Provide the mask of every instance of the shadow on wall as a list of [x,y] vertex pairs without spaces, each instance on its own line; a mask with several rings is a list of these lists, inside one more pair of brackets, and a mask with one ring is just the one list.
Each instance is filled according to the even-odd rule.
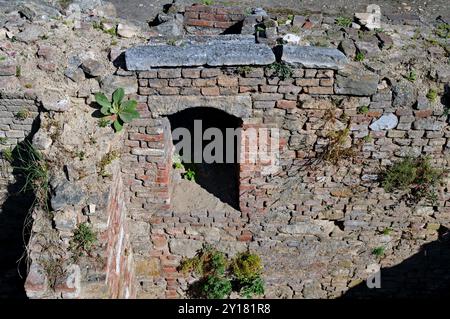
[[[17,299],[22,299],[26,298],[24,287],[27,271],[25,251],[25,247],[28,242],[31,225],[29,212],[33,204],[35,198],[33,192],[29,191],[25,193],[21,192],[25,184],[24,178],[14,168],[13,173],[15,182],[9,185],[8,184],[6,197],[0,208],[0,298]],[[32,132],[24,139],[31,142],[34,133],[39,129],[39,117],[33,122]],[[18,164],[13,162],[12,165],[14,167]]]
[[368,288],[366,282],[364,282],[355,287],[348,290],[342,298],[347,299],[398,298],[446,298],[450,297],[450,230],[442,226],[439,230],[439,238],[435,241],[422,246],[420,252],[405,260],[401,263],[393,267],[381,269],[381,273],[380,277],[381,288]]

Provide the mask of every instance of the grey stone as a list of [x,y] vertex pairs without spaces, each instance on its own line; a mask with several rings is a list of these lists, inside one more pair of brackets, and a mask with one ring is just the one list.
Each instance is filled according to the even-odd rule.
[[324,236],[328,236],[333,230],[335,226],[333,222],[324,220],[313,220],[309,222],[299,222],[294,224],[282,226],[278,229],[281,233],[297,235],[309,235]]
[[434,118],[423,118],[415,121],[414,120],[413,127],[414,129],[419,130],[439,131],[443,129],[445,125],[445,122],[436,121]]
[[52,140],[43,130],[39,130],[33,137],[32,142],[33,146],[38,150],[47,150],[51,145],[53,141]]
[[345,39],[339,43],[339,48],[347,57],[354,58],[356,55],[356,48],[354,43],[353,40],[349,39]]
[[443,82],[443,83],[450,82],[450,65],[439,65],[439,66],[436,70],[436,74],[438,81]]
[[410,108],[416,103],[417,97],[417,90],[415,86],[410,81],[402,80],[394,85],[392,90],[393,92],[393,107],[397,108],[399,107],[406,108]]
[[68,67],[65,72],[64,75],[70,79],[75,82],[80,82],[85,79],[85,75],[82,69],[78,67]]
[[64,181],[55,186],[52,191],[51,202],[51,206],[55,211],[60,210],[68,206],[81,204],[86,198],[86,195],[83,190],[79,188],[76,184],[66,181]]
[[376,120],[368,127],[372,130],[375,131],[387,130],[392,129],[396,127],[399,121],[397,116],[392,113],[387,114],[383,115],[378,119]]
[[303,25],[306,21],[306,20],[305,16],[297,15],[295,17],[294,15],[293,23],[292,23],[294,27],[302,27]]
[[315,68],[338,69],[342,68],[346,64],[348,63],[347,59],[344,54],[340,51],[336,49],[332,48],[328,48],[307,46],[297,46],[283,45],[282,61],[290,64],[299,65],[306,68]]
[[38,40],[43,35],[45,31],[41,26],[36,25],[32,24],[34,25],[27,25],[22,32],[18,33],[15,37],[17,41],[26,43],[27,44],[32,43]]
[[381,52],[381,50],[379,48],[377,43],[371,42],[356,41],[355,44],[359,52],[360,52],[365,55],[364,56],[368,58],[376,56],[380,54]]
[[177,20],[171,20],[173,21],[168,21],[160,24],[155,27],[158,32],[161,36],[170,37],[181,36],[183,33],[183,27],[182,23]]
[[133,77],[127,77],[121,76],[109,75],[104,78],[100,81],[100,86],[103,92],[108,96],[112,95],[113,92],[118,88],[123,88],[126,94],[132,94],[136,93],[138,89],[138,85],[137,80]]
[[74,208],[70,207],[62,211],[56,212],[53,219],[55,223],[55,227],[59,230],[66,231],[71,231],[75,229],[77,225],[77,214]]
[[41,94],[41,100],[42,106],[45,110],[49,111],[62,112],[68,111],[71,107],[71,102],[69,97],[67,96],[62,92],[55,90],[47,90]]
[[73,0],[72,2],[73,4],[77,4],[80,8],[82,12],[87,12],[93,10],[93,9],[102,5],[102,0]]
[[160,116],[172,114],[188,108],[197,107],[212,107],[226,112],[237,117],[244,118],[252,116],[252,101],[250,96],[242,95],[240,96],[229,96],[225,99],[219,96],[148,96],[148,104],[153,115],[156,116]]
[[203,245],[202,241],[195,240],[189,239],[171,239],[169,242],[169,248],[171,253],[177,255],[179,255],[185,257],[190,258],[194,257],[197,252],[197,251],[201,249]]
[[149,70],[155,67],[165,67],[194,66],[207,65],[211,66],[234,65],[266,65],[275,62],[275,57],[270,47],[264,44],[249,43],[247,40],[241,42],[237,41],[226,42],[217,40],[202,45],[198,44],[188,44],[181,46],[159,45],[153,45],[139,46],[129,49],[125,52],[126,64],[128,70],[135,70],[142,71]]
[[0,76],[14,76],[16,73],[16,65],[15,61],[10,59],[6,59],[6,60],[0,62]]
[[335,86],[334,86],[336,94],[352,95],[361,96],[367,96],[372,95],[376,93],[379,79],[379,77],[377,74],[366,71],[361,68],[349,65],[349,66],[342,70],[338,71],[338,74],[336,75]]
[[88,58],[80,65],[83,70],[88,76],[95,77],[103,75],[106,71],[104,65],[99,61],[94,59]]

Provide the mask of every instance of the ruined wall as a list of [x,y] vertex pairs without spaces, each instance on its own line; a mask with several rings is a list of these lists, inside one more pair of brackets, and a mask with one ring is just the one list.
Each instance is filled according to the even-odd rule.
[[[432,205],[422,202],[412,208],[393,194],[386,193],[380,185],[379,175],[384,168],[406,156],[430,155],[434,166],[441,167],[448,165],[448,132],[442,104],[422,99],[412,107],[401,102],[396,91],[400,83],[385,79],[354,64],[336,66],[337,56],[327,49],[313,48],[304,55],[285,45],[281,59],[292,67],[292,75],[282,81],[268,65],[245,67],[234,66],[156,67],[138,73],[140,109],[145,117],[131,124],[127,144],[131,164],[130,199],[132,221],[140,231],[150,232],[150,237],[141,236],[133,243],[147,268],[140,278],[142,290],[137,295],[143,297],[184,297],[190,280],[176,271],[182,257],[192,257],[203,243],[209,243],[231,255],[249,248],[261,254],[266,267],[264,273],[268,297],[324,298],[337,297],[358,284],[379,268],[396,264],[415,253],[423,244],[437,239],[439,226],[449,226],[450,218],[447,178],[439,189],[437,202]],[[243,129],[252,127],[280,129],[280,169],[264,174],[263,166],[240,163],[240,211],[228,210],[188,212],[175,211],[170,207],[171,145],[168,122],[165,116],[187,108],[200,106],[218,108],[243,119]],[[338,158],[334,165],[320,158],[329,146],[330,135],[347,130],[344,147],[355,149],[355,156]],[[380,258],[372,254],[373,248],[384,246],[386,257]],[[154,204],[153,194],[159,193],[162,203]],[[443,247],[437,255],[448,256]],[[243,153],[256,151],[247,149]],[[391,294],[400,292],[392,289]]]
[[[196,5],[185,7],[184,20],[183,22],[187,32],[191,34],[220,34],[228,31],[231,33],[238,33],[241,24],[245,16],[243,9],[238,7],[228,7],[214,6],[200,5]],[[237,29],[233,32],[228,30],[233,28]]]

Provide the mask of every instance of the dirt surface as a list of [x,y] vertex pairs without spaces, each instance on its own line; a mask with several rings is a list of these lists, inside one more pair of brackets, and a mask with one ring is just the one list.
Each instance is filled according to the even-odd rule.
[[[352,16],[354,12],[364,12],[367,5],[374,3],[380,5],[383,14],[391,14],[420,15],[425,21],[432,22],[439,16],[443,16],[448,22],[450,19],[450,9],[448,0],[418,1],[396,0],[332,0],[284,0],[280,1],[274,0],[261,0],[257,1],[253,0],[216,0],[214,4],[235,5],[250,7],[279,8],[286,8],[301,11],[299,12],[318,11],[327,14],[339,14]],[[152,20],[161,9],[163,5],[172,2],[169,0],[131,0],[126,1],[118,0],[111,0],[110,2],[114,3],[118,11],[118,15],[123,18],[140,22]],[[181,3],[192,3],[201,1],[184,0],[180,0]]]

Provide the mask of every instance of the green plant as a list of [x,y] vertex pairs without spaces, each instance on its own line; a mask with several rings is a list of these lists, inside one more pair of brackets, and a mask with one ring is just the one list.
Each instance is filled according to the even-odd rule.
[[382,185],[386,192],[391,192],[395,190],[406,192],[406,196],[410,197],[410,202],[415,203],[425,198],[430,201],[434,201],[436,197],[436,187],[441,181],[445,171],[431,167],[430,157],[421,157],[414,159],[410,157],[407,157],[402,160],[395,163],[384,172],[382,174]]
[[79,151],[76,153],[76,157],[78,157],[82,162],[85,158],[85,151]]
[[372,254],[378,257],[379,257],[383,256],[385,252],[385,248],[381,246],[377,247],[372,250]]
[[413,70],[408,73],[405,77],[405,78],[411,82],[415,82],[417,78],[417,75],[415,71]]
[[284,63],[278,62],[273,62],[268,68],[273,71],[273,74],[278,77],[282,80],[288,79],[292,77],[293,73],[292,68],[288,65]]
[[190,168],[188,168],[187,171],[182,174],[182,176],[183,178],[188,180],[191,181],[195,182],[196,172]]
[[98,126],[102,128],[104,128],[112,124],[110,120],[107,118],[102,118],[98,120]]
[[228,296],[232,291],[232,286],[231,281],[227,279],[220,276],[212,275],[207,277],[204,284],[203,284],[201,289],[205,297],[209,299],[223,299]]
[[113,124],[114,130],[117,132],[122,131],[124,123],[128,123],[135,119],[140,117],[139,113],[136,109],[137,101],[133,100],[122,101],[125,95],[123,88],[119,88],[113,92],[111,103],[108,99],[103,93],[96,93],[95,98],[96,102],[101,106],[101,113],[109,118]]
[[329,141],[320,157],[322,159],[332,164],[336,165],[340,160],[350,158],[355,155],[355,148],[351,146],[347,148],[345,145],[350,136],[350,130],[348,127],[344,129],[330,132],[327,136]]
[[22,143],[18,144],[12,154],[12,161],[17,172],[23,176],[25,181],[23,186],[21,192],[32,190],[35,196],[35,201],[40,207],[49,211],[48,205],[49,183],[49,168],[42,154],[34,148],[29,141],[25,141]]
[[4,159],[9,162],[12,163],[14,159],[13,154],[13,149],[11,147],[2,150],[2,155],[3,159]]
[[0,137],[0,143],[1,145],[5,145],[7,142],[7,138],[5,137]]
[[259,276],[263,269],[260,257],[258,255],[248,252],[244,252],[237,255],[233,260],[231,264],[231,270],[233,274],[237,279],[242,280],[247,280],[255,278]]
[[213,5],[214,1],[213,3],[213,0],[203,0],[201,1],[203,5],[210,6],[208,5]]
[[182,260],[178,270],[185,274],[192,272],[201,277],[197,283],[192,285],[191,288],[196,287],[196,293],[201,296],[207,298],[222,298],[226,297],[233,291],[237,291],[243,296],[250,298],[254,295],[260,295],[264,294],[264,282],[261,277],[262,267],[261,260],[258,255],[247,252],[238,254],[235,258],[229,261],[223,253],[218,251],[207,244],[192,258]]
[[365,56],[362,52],[358,52],[355,57],[355,61],[361,62],[364,61],[365,57]]
[[245,280],[240,283],[241,287],[240,294],[246,297],[247,298],[251,298],[255,295],[263,295],[265,291],[264,287],[264,283],[263,279],[259,276],[248,280]]
[[373,137],[371,135],[367,135],[363,137],[363,141],[366,143],[371,143],[373,141]]
[[58,282],[59,281],[63,278],[64,278],[65,273],[64,266],[64,262],[62,258],[58,257],[50,256],[50,258],[46,259],[41,258],[40,260],[39,258],[39,263],[41,266],[43,271],[47,278],[49,287],[54,290],[55,287]]
[[438,94],[437,96],[437,91],[434,89],[429,89],[429,90],[426,96],[427,97],[429,101],[434,102],[437,100]]
[[30,83],[26,83],[24,86],[25,88],[30,89],[34,86]]
[[6,56],[0,56],[0,62],[1,62],[6,60]]
[[361,106],[358,109],[358,114],[367,114],[369,111],[369,106],[365,105]]
[[22,66],[18,65],[16,67],[16,74],[15,72],[16,77],[21,77],[22,73],[21,67]]
[[435,34],[441,38],[447,39],[450,38],[450,24],[446,23],[441,23],[434,29]]
[[106,171],[106,167],[119,157],[119,153],[117,151],[113,150],[105,154],[101,159],[98,165],[99,167],[99,175],[103,177],[107,177],[108,175],[108,173]]
[[93,230],[91,226],[86,223],[80,223],[74,233],[74,235],[70,242],[70,249],[76,258],[86,254],[90,255],[93,248],[97,241],[97,234]]
[[30,117],[31,116],[31,112],[29,110],[25,109],[22,109],[15,114],[15,118],[20,120],[24,120]]
[[249,73],[253,71],[253,67],[249,66],[241,66],[237,68],[236,71],[239,75],[244,76],[248,73]]
[[337,17],[335,21],[336,24],[341,27],[350,27],[352,24],[352,19],[348,17]]
[[392,231],[392,229],[387,227],[388,228],[383,229],[382,234],[385,235],[389,235]]

